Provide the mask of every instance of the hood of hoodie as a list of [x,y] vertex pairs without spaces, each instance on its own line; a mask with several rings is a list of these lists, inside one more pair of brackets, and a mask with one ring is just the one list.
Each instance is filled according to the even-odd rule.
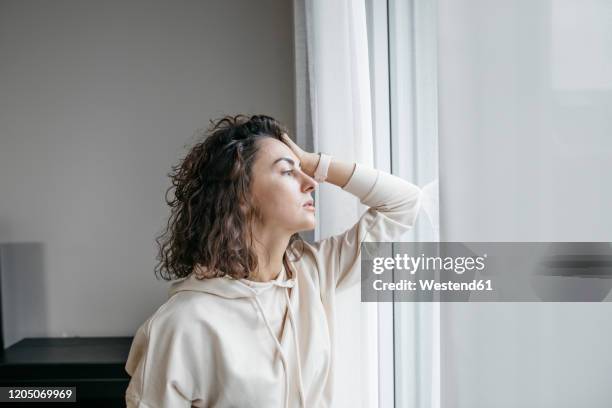
[[[288,288],[294,287],[295,283],[294,278],[288,280],[284,264],[279,274],[276,279],[270,281],[264,282],[253,281],[245,279],[236,279],[228,276],[203,279],[198,279],[193,272],[187,277],[176,281],[171,284],[168,293],[168,298],[181,291],[196,291],[203,292],[230,299],[253,297],[270,288],[276,286]],[[199,266],[202,269],[206,267]]]

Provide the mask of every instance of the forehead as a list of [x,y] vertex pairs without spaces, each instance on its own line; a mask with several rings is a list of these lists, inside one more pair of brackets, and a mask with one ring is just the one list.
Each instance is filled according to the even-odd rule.
[[260,150],[259,159],[265,164],[271,165],[275,160],[281,157],[285,157],[293,159],[297,164],[299,161],[299,159],[287,145],[279,140],[269,137],[265,137],[258,142],[260,143],[259,150]]

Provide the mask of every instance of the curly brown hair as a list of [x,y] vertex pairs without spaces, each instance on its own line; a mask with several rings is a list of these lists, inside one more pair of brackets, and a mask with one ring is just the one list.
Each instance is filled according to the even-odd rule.
[[[199,279],[228,276],[238,279],[247,278],[257,271],[258,259],[252,248],[252,223],[260,213],[252,204],[250,188],[252,177],[251,170],[259,149],[258,140],[269,136],[282,141],[281,135],[287,132],[286,128],[273,118],[265,115],[248,116],[240,114],[235,116],[225,116],[217,120],[211,120],[211,126],[204,133],[204,139],[196,143],[168,175],[172,182],[165,195],[165,201],[172,209],[164,232],[156,239],[159,249],[155,271],[163,280],[172,280],[187,277],[193,270]],[[299,234],[295,233],[290,238],[288,249],[295,251],[299,242],[304,249],[304,243]],[[168,200],[168,194],[174,188],[174,199]],[[287,275],[292,276],[291,269],[286,267]],[[283,262],[287,261],[287,252],[284,253]],[[206,268],[194,268],[200,264]]]

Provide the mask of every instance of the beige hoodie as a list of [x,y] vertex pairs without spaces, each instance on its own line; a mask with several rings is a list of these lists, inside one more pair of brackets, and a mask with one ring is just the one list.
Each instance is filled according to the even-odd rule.
[[136,332],[125,368],[132,377],[126,392],[127,407],[151,408],[156,407],[257,407],[330,407],[333,403],[335,361],[335,302],[337,291],[360,282],[360,242],[394,241],[414,225],[421,205],[421,190],[415,185],[388,173],[358,164],[344,190],[355,195],[369,208],[351,228],[342,233],[306,246],[304,254],[298,262],[290,255],[288,266],[293,270],[293,278],[288,280],[284,266],[276,279],[266,283],[226,277],[198,280],[193,275],[173,283],[169,291],[169,298]]

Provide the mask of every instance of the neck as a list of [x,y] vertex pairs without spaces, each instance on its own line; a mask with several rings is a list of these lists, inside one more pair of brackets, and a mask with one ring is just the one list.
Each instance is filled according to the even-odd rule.
[[269,229],[254,230],[253,234],[254,244],[254,250],[257,256],[258,262],[258,268],[249,279],[255,281],[264,282],[276,279],[282,268],[283,257],[287,248],[291,235],[290,233],[277,231]]

